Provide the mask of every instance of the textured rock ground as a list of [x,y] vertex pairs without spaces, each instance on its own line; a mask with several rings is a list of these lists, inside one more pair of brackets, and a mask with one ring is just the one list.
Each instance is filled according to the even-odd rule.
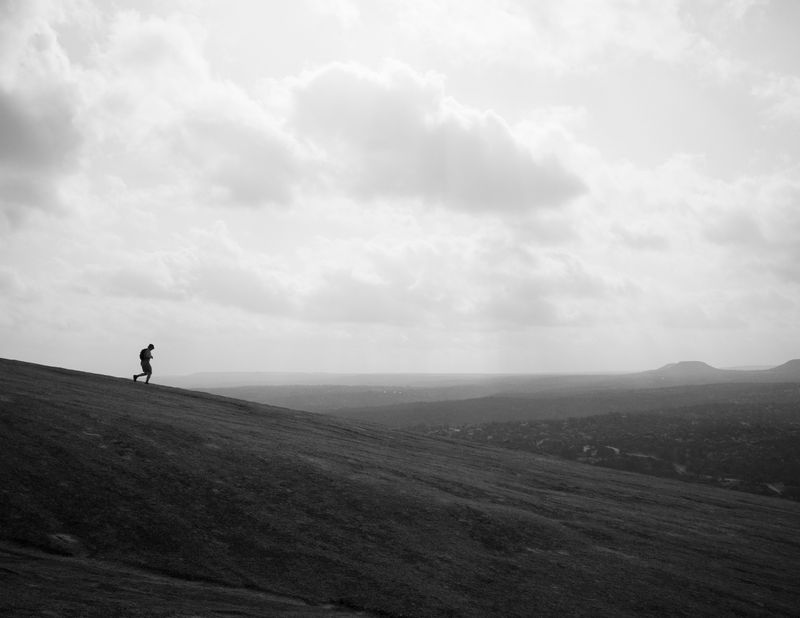
[[[800,604],[796,580],[800,558],[800,504],[607,470],[531,455],[425,437],[321,416],[125,380],[0,360],[0,535],[4,543],[1,579],[7,611],[21,615],[90,615],[100,599],[122,599],[113,609],[117,615],[222,615],[229,603],[240,603],[246,616],[251,604],[285,603],[283,609],[263,612],[267,615],[319,615],[312,612],[361,611],[390,616],[671,615],[792,615]],[[54,556],[53,537],[71,540],[60,558]],[[143,594],[151,588],[176,592]]]

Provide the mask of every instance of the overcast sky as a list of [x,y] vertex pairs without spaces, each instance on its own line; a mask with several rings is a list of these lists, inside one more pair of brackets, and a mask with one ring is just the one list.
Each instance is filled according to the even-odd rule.
[[681,360],[703,360],[716,366],[777,365],[800,354],[800,2],[793,0],[285,0],[152,0],[76,1],[0,0],[0,356],[116,375],[132,375],[140,348],[153,342],[155,375],[225,370],[368,372],[515,372],[639,370]]

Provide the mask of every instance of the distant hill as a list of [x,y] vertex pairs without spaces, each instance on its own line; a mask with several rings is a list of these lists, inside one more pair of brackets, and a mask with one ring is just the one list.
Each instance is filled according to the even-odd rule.
[[748,382],[759,383],[769,382],[800,381],[800,360],[793,360],[775,368],[755,370],[737,369],[719,369],[700,361],[685,361],[668,364],[656,370],[643,372],[631,377],[647,380],[651,383],[663,383],[673,385],[708,384],[730,382],[744,383]]
[[800,504],[613,471],[537,456],[399,432],[323,416],[120,379],[0,359],[0,615],[127,615],[348,616],[424,616],[733,615],[792,615],[800,604],[796,575],[800,566]]
[[764,373],[772,378],[783,380],[786,379],[790,379],[794,381],[800,381],[800,359],[793,359],[779,366],[766,370]]
[[717,369],[702,361],[682,361],[680,362],[668,364],[654,371],[654,373],[665,376],[669,376],[682,379],[709,378],[715,378],[720,376],[731,375],[729,371],[724,370]]

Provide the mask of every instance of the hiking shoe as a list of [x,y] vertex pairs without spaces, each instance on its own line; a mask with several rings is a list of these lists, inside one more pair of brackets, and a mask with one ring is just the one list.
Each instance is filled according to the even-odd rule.
[[136,382],[138,377],[137,375],[133,375],[133,381]]

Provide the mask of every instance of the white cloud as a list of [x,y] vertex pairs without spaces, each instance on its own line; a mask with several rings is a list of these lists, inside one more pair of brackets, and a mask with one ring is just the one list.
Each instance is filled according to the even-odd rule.
[[[393,3],[389,19],[399,25],[391,31],[404,33],[395,48],[424,48],[429,56],[441,57],[449,64],[460,66],[480,65],[508,66],[560,74],[586,74],[611,66],[623,65],[633,57],[644,58],[666,63],[692,65],[720,76],[729,75],[739,64],[715,44],[709,32],[699,26],[713,10],[699,3],[674,0],[599,0],[588,3],[581,0],[548,0],[533,2],[521,0],[467,0],[436,2],[417,0]],[[742,8],[738,14],[743,16],[748,12]],[[727,10],[719,7],[719,14]]]
[[303,181],[307,172],[301,165],[313,163],[301,145],[281,127],[279,120],[236,85],[213,76],[202,54],[203,29],[197,24],[176,18],[142,17],[135,13],[124,13],[115,19],[108,45],[99,53],[91,84],[92,102],[84,115],[95,139],[94,150],[109,175],[120,177],[126,184],[183,187],[191,197],[201,204],[258,206],[291,203],[297,185]]
[[784,75],[772,73],[766,76],[760,84],[755,87],[753,94],[766,104],[765,117],[768,122],[791,126],[800,121],[800,76],[794,75]]
[[317,288],[305,299],[304,308],[301,315],[315,322],[334,322],[360,324],[369,323],[404,326],[426,322],[426,313],[433,308],[429,299],[412,289],[398,285],[394,282],[367,280],[348,272],[332,272],[325,275]]
[[660,319],[663,325],[671,329],[693,331],[704,331],[740,329],[747,327],[747,322],[739,317],[736,312],[730,310],[730,303],[724,303],[729,306],[721,306],[717,303],[711,304],[704,299],[692,298],[673,302],[663,308]]
[[115,297],[181,304],[195,302],[233,308],[261,315],[291,315],[297,308],[293,305],[295,292],[289,274],[284,272],[264,255],[246,253],[232,237],[226,225],[219,222],[206,229],[196,228],[185,234],[175,236],[172,240],[174,246],[170,249],[131,251],[124,247],[107,251],[107,264],[91,266],[75,276],[81,290],[95,297]]
[[332,64],[288,82],[291,94],[287,125],[276,113],[277,109],[261,104],[233,83],[213,79],[201,54],[197,38],[183,23],[127,13],[116,19],[108,48],[99,55],[91,105],[84,116],[97,140],[95,148],[109,164],[109,172],[131,183],[186,184],[200,202],[258,205],[292,203],[300,191],[336,191],[357,199],[412,199],[473,211],[525,211],[564,204],[584,190],[580,179],[564,167],[552,153],[538,152],[497,114],[471,109],[446,96],[440,79],[395,63],[378,73],[355,65]]
[[54,168],[59,169],[69,164],[70,157],[75,151],[80,138],[72,124],[73,108],[66,93],[55,87],[52,91],[40,90],[31,94],[19,91],[0,91],[0,129],[3,139],[0,143],[0,160],[6,165],[22,169],[49,171]]
[[235,91],[228,96],[220,96],[207,99],[201,107],[189,110],[173,139],[173,150],[197,189],[197,197],[217,202],[246,205],[283,204],[291,203],[296,189],[313,168],[314,162],[301,146],[262,110],[254,108],[254,104]]
[[331,183],[343,185],[345,191],[357,198],[415,198],[453,208],[474,211],[524,211],[539,208],[560,206],[583,191],[582,182],[552,157],[535,157],[529,146],[518,139],[508,125],[496,114],[469,109],[446,97],[440,80],[434,76],[417,74],[406,66],[394,64],[377,73],[352,65],[333,64],[309,74],[291,85],[295,101],[290,123],[300,135],[316,141],[326,153],[330,164]]
[[59,45],[55,33],[46,20],[48,6],[37,2],[29,4],[5,3],[0,8],[0,137],[0,222],[20,223],[31,209],[51,210],[60,206],[59,184],[63,177],[76,166],[82,138],[75,125],[77,96],[69,62]]
[[163,272],[163,267],[154,256],[147,255],[138,259],[135,264],[110,267],[89,269],[84,275],[96,295],[103,296],[111,295],[125,297],[133,299],[146,299],[187,300],[186,292],[174,286],[168,272]]
[[0,294],[7,299],[13,299],[18,301],[29,302],[37,299],[37,292],[33,286],[23,278],[18,270],[12,267],[0,266]]
[[351,28],[359,22],[360,12],[356,3],[351,0],[310,0],[309,4],[312,10],[319,12],[320,14],[333,17],[342,27],[346,29]]
[[673,1],[631,2],[627,0],[611,0],[587,4],[578,0],[554,2],[548,6],[550,15],[539,14],[537,5],[532,5],[531,19],[542,31],[554,55],[563,54],[563,60],[574,66],[605,51],[619,49],[649,55],[658,60],[674,61],[685,53],[692,40],[681,18],[679,4]]
[[670,242],[667,234],[655,232],[649,229],[649,225],[640,222],[633,225],[618,225],[612,230],[616,241],[629,248],[635,251],[643,250],[654,251],[663,251],[669,248]]

